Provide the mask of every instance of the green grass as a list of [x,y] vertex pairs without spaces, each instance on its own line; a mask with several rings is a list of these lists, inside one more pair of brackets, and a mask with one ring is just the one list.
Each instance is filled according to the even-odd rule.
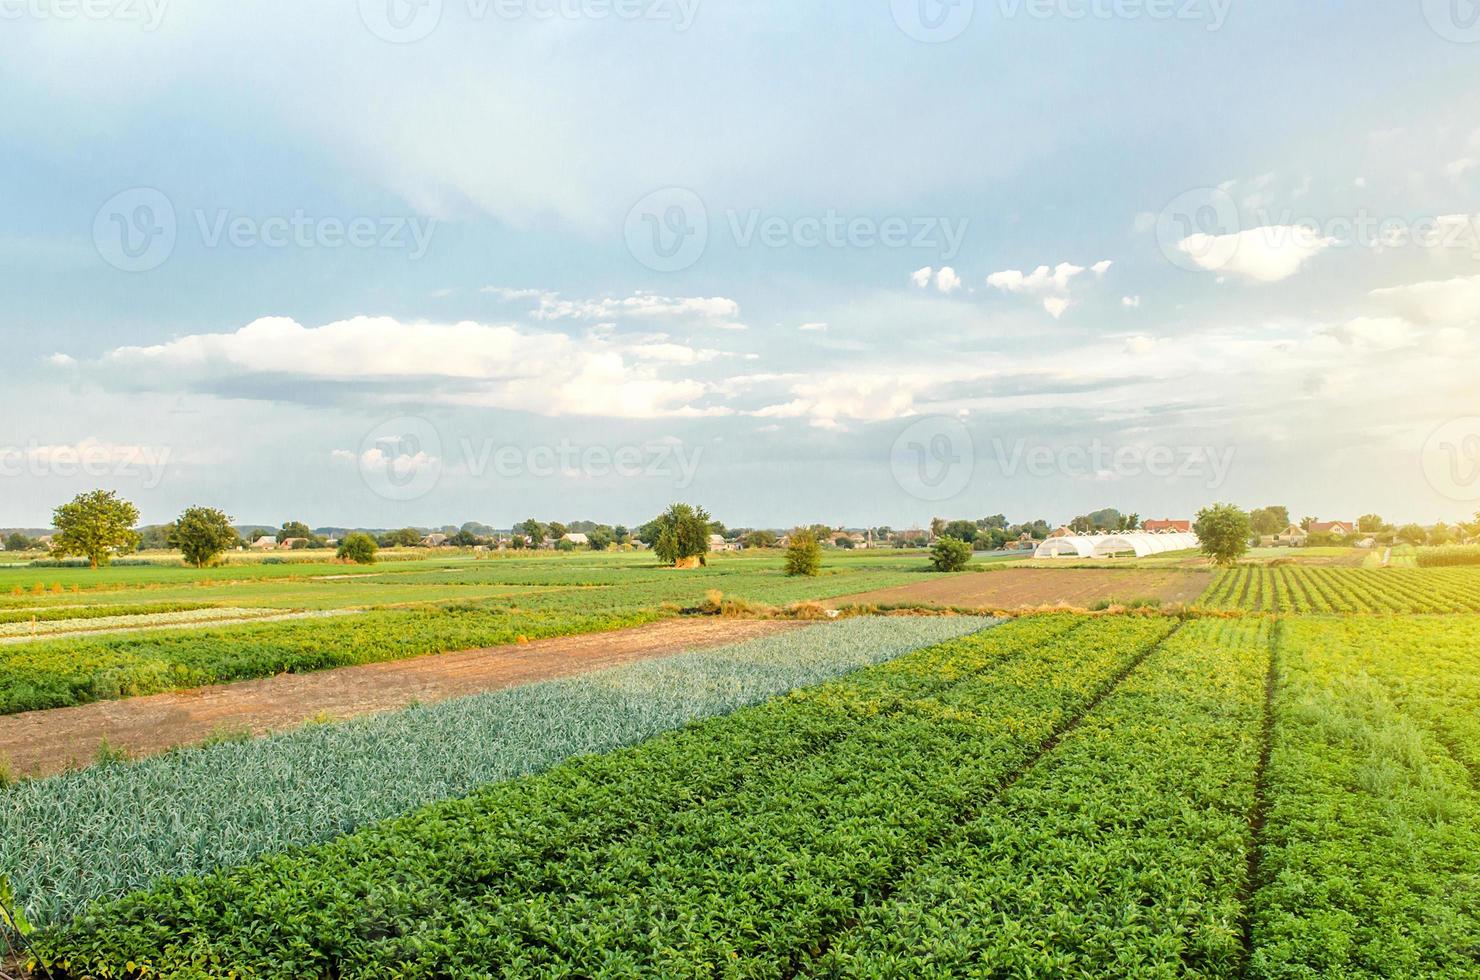
[[1370,614],[1469,613],[1480,612],[1480,569],[1455,568],[1435,569],[1388,568],[1384,569],[1289,565],[1276,567],[1243,566],[1221,572],[1198,602],[1203,608],[1273,613],[1322,614]]
[[992,619],[960,618],[861,618],[803,628],[738,644],[336,724],[316,725],[255,741],[224,733],[211,744],[122,765],[107,765],[22,784],[0,803],[0,875],[9,875],[33,923],[60,923],[94,899],[116,897],[167,875],[196,874],[250,860],[264,853],[313,844],[433,802],[471,792],[486,783],[537,772],[574,755],[613,750],[663,732],[993,625]]
[[922,556],[884,552],[830,553],[818,578],[787,579],[778,554],[715,555],[708,567],[684,572],[658,567],[648,554],[619,553],[482,560],[409,561],[367,568],[339,565],[259,565],[207,570],[149,567],[51,570],[84,578],[95,573],[105,578],[107,589],[0,598],[0,615],[52,614],[61,606],[111,609],[187,602],[194,606],[322,611],[365,610],[354,616],[43,640],[0,648],[0,714],[63,706],[291,672],[303,672],[512,642],[521,635],[532,638],[630,626],[704,604],[707,591],[719,590],[728,598],[775,606],[918,581],[929,576]]

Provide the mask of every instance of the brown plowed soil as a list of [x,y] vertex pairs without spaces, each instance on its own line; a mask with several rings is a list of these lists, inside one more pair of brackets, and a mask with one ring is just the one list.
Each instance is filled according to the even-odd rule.
[[261,734],[290,729],[314,719],[339,719],[402,708],[411,703],[435,701],[745,640],[806,624],[802,622],[687,618],[666,620],[626,630],[537,640],[526,643],[261,679],[71,707],[0,716],[0,763],[8,762],[15,773],[41,777],[93,762],[102,742],[135,758],[229,733]]
[[1123,602],[1144,598],[1157,598],[1165,604],[1195,600],[1211,584],[1212,572],[1175,569],[1084,569],[1012,568],[931,578],[917,583],[831,599],[826,604],[832,608],[854,605],[924,605],[1005,610],[1064,603],[1083,608],[1102,599]]

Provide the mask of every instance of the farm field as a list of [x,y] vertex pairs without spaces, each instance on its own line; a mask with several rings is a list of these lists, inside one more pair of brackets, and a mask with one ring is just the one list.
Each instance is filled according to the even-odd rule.
[[1453,568],[1431,569],[1401,568],[1373,569],[1286,565],[1273,567],[1242,567],[1220,573],[1199,603],[1206,608],[1274,613],[1480,613],[1480,568]]
[[[867,618],[785,632],[733,648],[679,658],[254,741],[221,745],[14,786],[0,802],[8,827],[27,837],[1,860],[39,926],[30,946],[57,975],[344,977],[491,975],[979,976],[1444,977],[1480,976],[1480,798],[1474,749],[1480,688],[1480,615],[1191,618],[1054,614],[998,624],[960,618]],[[603,753],[559,760],[566,747],[588,737],[543,713],[554,710],[595,730],[646,704],[686,669],[709,678],[689,688],[710,707],[678,714],[703,720],[673,732],[670,700],[658,697],[660,722]],[[423,725],[446,732],[520,725],[512,760],[464,768]],[[817,649],[809,687],[773,677],[734,699],[712,685],[760,659],[791,672],[797,651]],[[182,822],[117,802],[154,799],[153,784],[180,792]],[[305,813],[302,823],[235,816],[244,792],[259,806]],[[423,766],[460,777],[438,783],[419,805],[398,786],[420,787]],[[383,795],[386,738],[412,753]],[[323,764],[347,775],[341,786],[292,778]],[[353,813],[327,834],[308,814]],[[36,897],[35,881],[67,882],[59,897]],[[488,739],[456,739],[457,752],[481,752]],[[516,702],[535,696],[546,707],[529,719]],[[139,840],[117,852],[90,841]]]
[[[508,644],[517,640],[585,633],[639,625],[703,604],[711,589],[742,602],[779,605],[933,578],[921,554],[882,552],[831,556],[819,578],[786,579],[779,554],[716,555],[707,568],[681,572],[656,566],[649,554],[623,553],[524,558],[416,560],[360,568],[339,564],[251,564],[199,571],[182,567],[138,566],[99,569],[0,569],[0,628],[27,632],[34,614],[38,631],[71,621],[82,626],[102,608],[117,608],[124,614],[108,619],[117,632],[90,630],[88,635],[0,644],[0,714],[57,707],[261,677]],[[342,614],[273,622],[215,625],[206,618],[187,629],[165,627],[182,615],[209,617],[212,607]]]
[[1145,567],[1138,565],[1132,567],[1098,568],[1005,567],[981,573],[935,578],[860,594],[835,597],[826,604],[835,607],[851,605],[923,605],[1004,610],[1061,604],[1083,607],[1099,603],[1127,603],[1151,598],[1161,605],[1193,601],[1209,587],[1213,577],[1212,572],[1159,566]]
[[706,617],[664,620],[616,632],[557,637],[525,643],[266,678],[64,708],[0,716],[0,756],[16,775],[47,775],[90,764],[101,749],[137,757],[222,736],[260,735],[326,719],[340,720],[425,703],[752,638],[805,625],[798,621],[725,619]]

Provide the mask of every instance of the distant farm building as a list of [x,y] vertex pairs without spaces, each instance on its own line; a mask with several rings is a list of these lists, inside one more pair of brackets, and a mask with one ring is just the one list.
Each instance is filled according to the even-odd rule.
[[1195,533],[1169,532],[1165,533],[1121,532],[1122,533],[1082,535],[1073,534],[1051,537],[1040,544],[1035,551],[1034,558],[1056,558],[1061,557],[1100,558],[1133,553],[1137,557],[1198,548],[1199,540]]
[[1148,532],[1156,533],[1173,532],[1190,533],[1192,529],[1192,521],[1186,520],[1160,519],[1162,520],[1147,520],[1143,522],[1142,529]]

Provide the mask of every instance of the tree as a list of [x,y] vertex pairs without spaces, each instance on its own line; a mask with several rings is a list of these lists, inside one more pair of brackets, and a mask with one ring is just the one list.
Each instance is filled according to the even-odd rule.
[[548,531],[550,538],[557,541],[563,538],[569,533],[569,529],[565,524],[558,522],[551,522],[548,526]]
[[344,536],[338,547],[337,558],[346,559],[359,564],[374,564],[379,547],[375,541],[368,533],[357,531]]
[[610,547],[614,540],[614,531],[599,527],[588,532],[588,545],[592,551],[603,551]]
[[856,546],[854,540],[849,536],[845,534],[836,536],[833,543],[836,547],[847,550],[853,550]]
[[768,530],[755,530],[748,533],[744,539],[747,548],[775,548],[778,542],[777,534]]
[[1318,518],[1311,516],[1304,516],[1300,522],[1300,527],[1304,530],[1309,531],[1312,525],[1317,522]]
[[1232,504],[1218,503],[1199,511],[1193,527],[1199,538],[1202,552],[1217,565],[1232,565],[1248,551],[1250,537],[1253,533],[1252,523],[1248,514]]
[[60,558],[76,555],[86,557],[93,568],[106,564],[115,550],[131,550],[138,545],[139,536],[133,529],[139,518],[138,509],[131,503],[121,499],[112,491],[97,490],[77,495],[71,502],[57,507],[53,514],[53,524],[59,532],[53,537],[52,556]]
[[546,540],[547,527],[534,518],[529,518],[521,524],[515,526],[515,530],[521,532],[526,538],[531,547],[538,547]]
[[1449,526],[1441,521],[1429,529],[1427,540],[1428,545],[1438,546],[1448,544],[1453,540],[1453,535]]
[[238,543],[240,537],[231,525],[231,518],[219,509],[197,506],[186,509],[171,528],[167,544],[180,550],[186,562],[198,568],[202,568],[211,563],[225,551]]
[[1426,530],[1418,524],[1410,523],[1400,528],[1397,533],[1398,538],[1405,543],[1413,545],[1422,545],[1428,536]]
[[280,544],[290,538],[312,539],[314,535],[311,529],[301,521],[290,521],[283,524],[276,534],[276,541]]
[[666,564],[690,566],[697,559],[698,563],[703,564],[703,557],[709,549],[710,516],[703,508],[681,503],[676,503],[652,522],[656,527],[656,535],[652,543],[655,554]]
[[931,537],[938,537],[943,533],[947,523],[941,518],[937,517],[932,519],[930,526],[930,533]]
[[1382,518],[1376,514],[1367,514],[1362,516],[1358,519],[1357,526],[1358,530],[1363,533],[1373,534],[1382,532],[1386,528],[1386,524]]
[[931,549],[931,565],[938,572],[957,572],[963,570],[971,559],[972,551],[970,543],[950,536],[942,536],[937,539]]
[[148,525],[138,529],[140,537],[138,545],[139,550],[161,550],[176,547],[172,541],[176,525],[172,523],[163,525]]
[[30,550],[36,545],[33,540],[22,533],[18,532],[12,532],[5,540],[5,550],[12,552],[21,552]]
[[514,550],[524,550],[527,546],[527,539],[521,534],[515,534],[511,536],[510,547]]
[[963,520],[957,520],[947,523],[941,533],[941,535],[970,543],[976,539],[979,530],[975,522]]
[[804,576],[815,577],[820,573],[821,561],[821,548],[816,534],[811,529],[797,529],[791,534],[785,557],[785,574],[790,577]]
[[619,524],[613,528],[613,536],[614,540],[617,545],[626,545],[631,537],[631,533],[627,527]]
[[456,533],[450,536],[447,540],[446,544],[453,547],[473,547],[483,543],[483,539],[477,535],[468,530],[459,529]]
[[1275,505],[1259,508],[1250,512],[1251,527],[1254,533],[1261,536],[1279,534],[1288,528],[1291,523],[1288,507]]

